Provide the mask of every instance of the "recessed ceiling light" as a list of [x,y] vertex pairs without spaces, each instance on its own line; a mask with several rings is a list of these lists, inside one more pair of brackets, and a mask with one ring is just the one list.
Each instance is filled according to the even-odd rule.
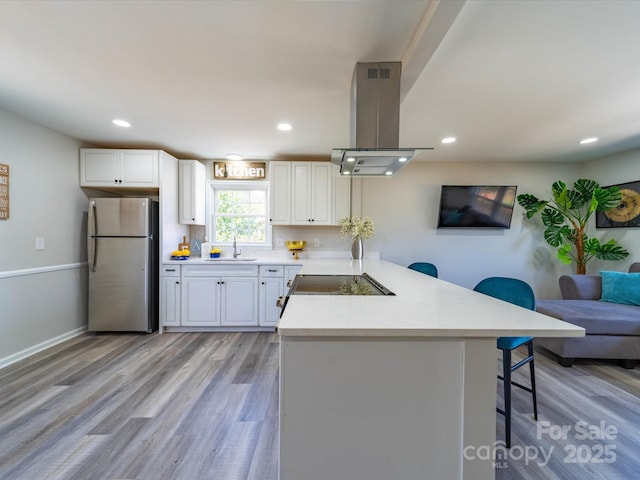
[[408,159],[405,157],[401,157],[397,159],[399,160],[398,161],[402,163],[406,162]]
[[389,176],[393,174],[393,172],[391,171],[387,171],[386,170],[385,175]]
[[282,131],[288,131],[292,130],[292,125],[287,123],[281,123],[277,125],[277,128]]
[[243,156],[238,154],[227,154],[226,156],[227,160],[234,161],[238,161],[243,160]]
[[446,144],[453,143],[457,140],[456,139],[455,137],[446,137],[441,140],[441,143]]
[[114,124],[121,127],[127,128],[131,127],[131,124],[128,122],[124,120],[119,119],[115,119],[111,122]]
[[596,137],[588,137],[590,138],[586,138],[579,141],[580,144],[587,144],[596,142],[599,139]]
[[351,172],[347,171],[345,171],[344,170],[343,175],[350,175]]
[[355,160],[355,158],[353,157],[348,157],[347,160],[347,162],[354,162]]

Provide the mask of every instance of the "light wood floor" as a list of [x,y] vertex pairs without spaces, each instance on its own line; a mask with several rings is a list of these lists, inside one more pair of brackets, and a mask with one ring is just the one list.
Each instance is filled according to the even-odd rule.
[[[71,479],[271,480],[277,478],[278,440],[278,336],[266,333],[176,333],[160,335],[110,334],[85,334],[0,371],[0,479],[38,480]],[[496,479],[581,479],[640,479],[640,369],[627,370],[605,362],[578,363],[571,369],[562,368],[540,352],[536,354],[540,421],[556,429],[564,425],[573,427],[565,440],[551,440],[546,432],[538,438],[528,393],[514,391],[514,419],[511,454],[497,463]],[[575,426],[578,421],[618,429],[613,440],[576,440]],[[540,466],[541,459],[518,458],[520,452],[539,453],[553,451],[547,466]],[[605,446],[610,457],[612,450],[617,458],[611,463],[595,463],[596,457],[606,461]],[[497,439],[503,438],[503,424],[500,415],[497,422]],[[577,463],[568,463],[575,448]]]

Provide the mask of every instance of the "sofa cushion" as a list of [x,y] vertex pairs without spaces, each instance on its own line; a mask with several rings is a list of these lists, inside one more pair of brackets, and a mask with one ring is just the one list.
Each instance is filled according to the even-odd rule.
[[562,296],[563,299],[572,300],[597,300],[601,299],[602,280],[600,275],[579,275],[574,274],[570,275],[562,275],[559,279],[559,284]]
[[613,271],[601,271],[602,283],[602,289],[601,300],[608,302],[640,306],[640,273],[625,273]]
[[536,311],[585,328],[586,335],[627,335],[640,336],[640,308],[631,305],[617,304],[595,300],[537,300]]

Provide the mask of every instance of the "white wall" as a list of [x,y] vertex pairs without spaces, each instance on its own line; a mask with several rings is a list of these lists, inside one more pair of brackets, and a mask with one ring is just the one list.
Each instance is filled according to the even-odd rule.
[[[86,269],[82,264],[86,259],[85,246],[86,198],[79,187],[79,142],[0,109],[0,162],[10,166],[10,219],[0,221],[0,327],[3,333],[0,337],[0,366],[20,352],[79,331],[86,325]],[[35,251],[35,237],[45,238],[45,250]]]
[[536,222],[523,221],[523,209],[516,205],[510,230],[464,230],[436,229],[441,184],[454,184],[518,185],[518,193],[531,193],[545,198],[549,192],[551,184],[557,179],[574,182],[579,172],[579,164],[531,164],[414,162],[405,167],[396,177],[368,178],[363,180],[362,204],[363,214],[371,217],[376,223],[376,237],[365,244],[365,249],[380,250],[382,258],[404,265],[417,261],[427,261],[437,264],[440,278],[472,289],[483,278],[489,276],[510,276],[520,278],[530,283],[539,297],[554,298],[560,296],[556,278],[562,273],[572,273],[572,267],[562,265],[554,258],[555,252],[544,241],[541,228],[536,228]]

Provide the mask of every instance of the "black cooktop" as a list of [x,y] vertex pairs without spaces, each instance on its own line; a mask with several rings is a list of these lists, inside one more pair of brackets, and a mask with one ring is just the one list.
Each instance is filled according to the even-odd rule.
[[293,281],[290,289],[288,295],[300,294],[309,295],[396,295],[365,272],[361,275],[308,275],[298,274]]

